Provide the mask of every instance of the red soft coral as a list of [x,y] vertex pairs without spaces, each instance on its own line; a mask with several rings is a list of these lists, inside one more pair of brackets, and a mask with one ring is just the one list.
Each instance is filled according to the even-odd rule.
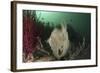
[[36,45],[38,41],[37,38],[37,30],[36,25],[33,19],[27,16],[24,16],[23,21],[23,49],[24,53],[28,54],[34,52],[36,49]]

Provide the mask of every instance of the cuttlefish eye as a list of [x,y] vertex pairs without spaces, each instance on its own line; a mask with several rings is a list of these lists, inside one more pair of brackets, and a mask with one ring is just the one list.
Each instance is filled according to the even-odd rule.
[[62,50],[60,50],[64,47],[62,45],[61,48],[58,50],[58,54],[61,55],[62,54]]
[[58,53],[60,56],[62,53],[62,52],[59,48]]

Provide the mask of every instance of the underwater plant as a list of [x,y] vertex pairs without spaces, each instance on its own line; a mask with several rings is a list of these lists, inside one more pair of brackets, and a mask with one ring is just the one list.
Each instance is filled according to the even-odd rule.
[[[24,24],[23,29],[23,49],[24,57],[24,61],[29,61],[27,60],[33,61],[29,59],[32,58],[30,59],[34,59],[33,53],[37,51],[39,49],[36,47],[39,43],[39,40],[38,39],[40,36],[43,30],[43,26],[41,25],[42,23],[38,21],[37,17],[36,16],[36,12],[31,10],[24,10],[23,13],[23,26]],[[40,26],[36,25],[39,24],[40,24]]]

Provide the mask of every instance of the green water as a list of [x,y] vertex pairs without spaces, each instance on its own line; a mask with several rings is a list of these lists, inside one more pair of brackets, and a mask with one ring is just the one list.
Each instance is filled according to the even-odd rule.
[[[80,33],[84,36],[86,36],[90,37],[90,34],[91,30],[90,32],[91,28],[91,14],[89,13],[82,13],[68,12],[59,12],[45,11],[36,11],[36,15],[39,20],[43,22],[48,23],[49,21],[51,27],[52,26],[53,27],[60,24],[63,22],[67,23],[65,24],[70,24],[75,30],[76,31]],[[45,25],[47,25],[46,23]]]

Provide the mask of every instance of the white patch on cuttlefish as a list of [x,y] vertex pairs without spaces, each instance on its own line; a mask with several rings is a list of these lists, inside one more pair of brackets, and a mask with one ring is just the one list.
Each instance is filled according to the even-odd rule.
[[50,46],[52,51],[53,51],[54,56],[58,59],[59,59],[65,55],[69,47],[70,43],[68,36],[67,27],[66,25],[62,24],[61,27],[61,29],[55,28],[52,32],[48,40],[46,41],[48,42]]

